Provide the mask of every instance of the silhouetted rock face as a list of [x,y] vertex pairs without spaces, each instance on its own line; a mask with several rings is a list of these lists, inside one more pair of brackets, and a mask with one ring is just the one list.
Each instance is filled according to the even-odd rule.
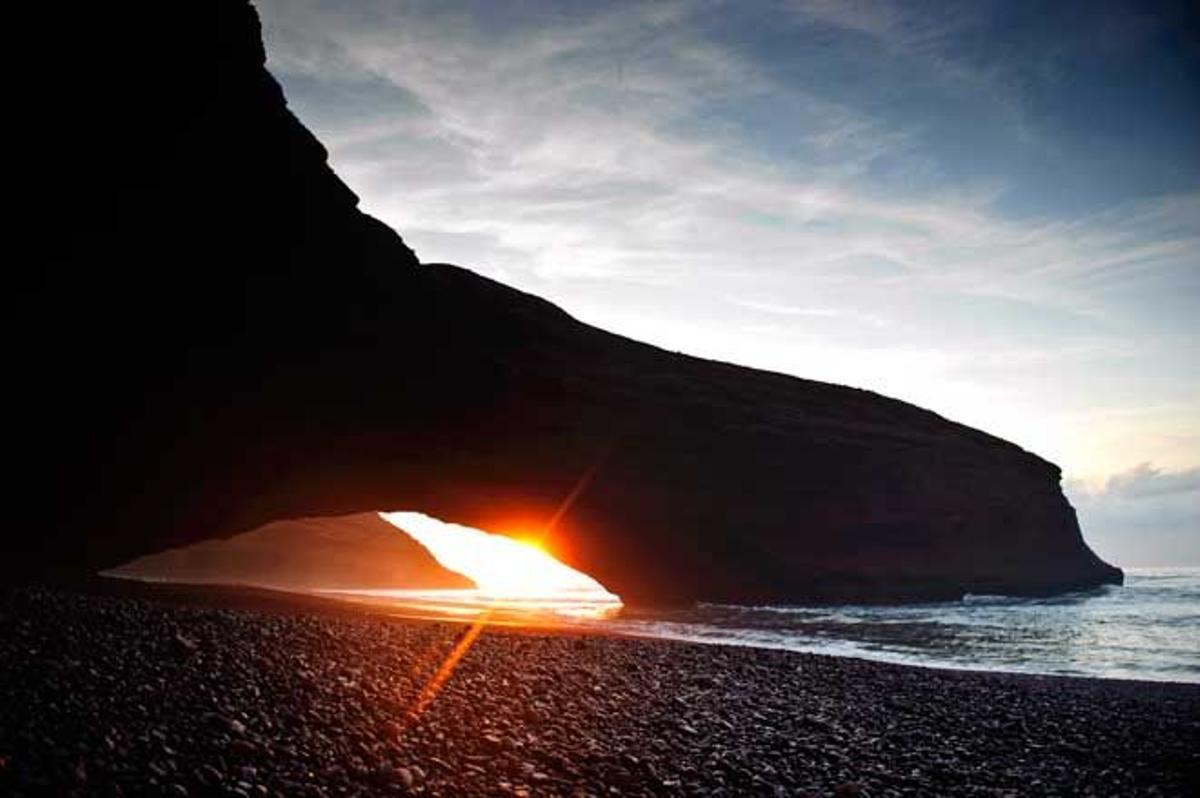
[[145,556],[110,571],[112,575],[161,581],[255,585],[283,589],[423,589],[472,588],[476,585],[466,577],[442,567],[426,548],[373,513],[361,513],[344,516],[307,518],[275,521],[230,538],[206,541]]
[[25,212],[15,220],[13,252],[29,253],[11,275],[4,344],[10,480],[3,566],[12,576],[43,578],[112,566],[139,554],[245,530],[275,518],[410,508],[473,525],[549,518],[582,479],[587,484],[554,530],[550,548],[630,601],[889,600],[957,596],[964,591],[1047,592],[1119,581],[1121,574],[1086,548],[1054,466],[1010,444],[879,395],[667,353],[581,324],[549,304],[452,266],[420,266],[397,234],[356,209],[356,198],[326,166],[324,149],[287,110],[279,87],[265,70],[256,16],[239,0],[98,4],[64,13],[25,5],[9,29],[39,32],[50,47],[15,91],[14,117],[23,120],[8,194]]

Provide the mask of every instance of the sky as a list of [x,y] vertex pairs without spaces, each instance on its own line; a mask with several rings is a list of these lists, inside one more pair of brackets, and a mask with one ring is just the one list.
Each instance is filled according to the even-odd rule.
[[322,0],[258,0],[271,69],[297,115],[327,145],[333,167],[371,213],[397,229],[424,262],[452,262],[551,300],[586,322],[676,351],[878,391],[999,435],[1059,464],[1089,544],[1109,560],[1125,566],[1200,564],[1200,22],[1188,2],[956,2],[799,0],[622,2]]

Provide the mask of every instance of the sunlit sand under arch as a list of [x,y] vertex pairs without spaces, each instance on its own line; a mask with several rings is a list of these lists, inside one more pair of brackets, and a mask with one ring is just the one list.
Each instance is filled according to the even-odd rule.
[[592,578],[561,563],[540,546],[537,537],[522,540],[440,520],[418,512],[384,512],[379,516],[426,547],[443,566],[471,578],[478,587],[473,590],[409,591],[370,591],[376,596],[444,616],[469,616],[471,623],[434,672],[406,713],[404,727],[416,723],[436,698],[486,626],[511,617],[518,624],[550,616],[599,619],[615,613],[621,606],[620,600]]
[[522,617],[532,620],[557,616],[572,618],[601,618],[610,616],[622,607],[621,601],[596,580],[560,562],[539,545],[535,537],[518,539],[440,520],[419,512],[381,512],[380,517],[425,546],[441,565],[468,577],[478,585],[474,590],[390,590],[356,591],[360,594],[388,600],[435,615],[473,617],[485,612],[494,619]]

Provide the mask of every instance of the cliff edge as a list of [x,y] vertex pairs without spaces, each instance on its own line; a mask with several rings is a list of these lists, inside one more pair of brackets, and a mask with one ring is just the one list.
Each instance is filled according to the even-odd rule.
[[44,53],[14,90],[18,127],[8,188],[19,267],[10,271],[3,346],[9,381],[3,397],[10,462],[1,568],[10,579],[46,579],[100,570],[149,552],[247,530],[277,518],[409,509],[484,527],[546,523],[573,497],[549,538],[550,549],[630,602],[907,600],[955,597],[967,592],[1048,593],[1120,581],[1122,574],[1087,548],[1053,465],[1002,440],[873,393],[673,354],[583,325],[548,303],[450,265],[421,265],[397,233],[356,209],[357,197],[328,169],[324,148],[288,110],[281,89],[266,70],[257,16],[243,0],[42,9],[26,3],[9,26],[44,41]]

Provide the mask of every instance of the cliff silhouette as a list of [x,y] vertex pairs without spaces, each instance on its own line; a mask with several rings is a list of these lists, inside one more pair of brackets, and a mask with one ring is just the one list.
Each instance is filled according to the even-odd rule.
[[245,531],[276,519],[406,508],[485,528],[518,516],[537,525],[561,515],[550,534],[550,549],[630,602],[907,600],[956,597],[966,592],[1047,593],[1120,581],[1122,577],[1086,546],[1055,466],[1005,441],[874,393],[670,353],[582,324],[549,303],[454,266],[421,264],[396,232],[357,209],[357,197],[327,166],[325,149],[288,110],[282,90],[266,69],[257,14],[244,0],[93,4],[66,10],[21,4],[9,29],[37,39],[42,52],[12,89],[16,139],[10,146],[9,204],[17,208],[4,330],[6,443],[10,461],[1,570],[9,580],[73,579],[154,551]]

